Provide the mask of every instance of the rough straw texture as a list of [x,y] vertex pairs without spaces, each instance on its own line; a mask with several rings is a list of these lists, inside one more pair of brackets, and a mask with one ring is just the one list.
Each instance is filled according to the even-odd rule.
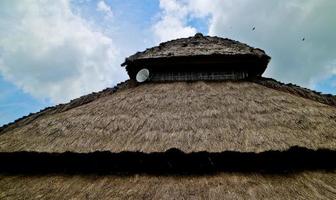
[[304,172],[292,174],[270,174],[250,173],[246,174],[240,173],[222,173],[214,175],[192,176],[158,176],[142,175],[126,176],[62,175],[36,176],[22,176],[18,175],[10,176],[0,176],[0,199],[16,200],[23,199],[62,199],[66,200],[71,199],[287,199],[298,199],[305,200],[309,199],[313,200],[318,199],[336,199],[336,173],[332,172],[322,172]]
[[[336,149],[336,107],[321,103],[283,91],[266,87],[258,83],[248,82],[201,82],[182,82],[170,83],[142,84],[138,86],[126,87],[109,95],[104,95],[82,105],[78,104],[69,109],[57,112],[51,108],[52,115],[47,113],[38,117],[31,116],[32,120],[24,119],[0,131],[0,152],[30,151],[43,152],[87,152],[102,151],[119,152],[123,151],[156,152],[163,152],[174,147],[185,152],[197,152],[201,151],[214,152],[234,151],[239,152],[262,152],[272,150],[286,150],[294,146],[303,147],[309,149]],[[301,95],[307,93],[303,89]]]
[[216,37],[204,36],[200,34],[196,34],[195,36],[187,38],[183,38],[169,41],[162,43],[158,46],[147,49],[143,52],[139,52],[127,58],[126,59],[124,65],[128,64],[136,60],[141,59],[150,59],[161,58],[178,57],[200,56],[221,55],[252,55],[258,57],[265,57],[269,59],[269,55],[268,57],[263,50],[256,48],[251,47],[246,44],[240,42],[225,38]]
[[[324,95],[290,84],[286,85],[271,79],[259,78],[250,78],[262,74],[270,59],[264,51],[233,40],[196,34],[196,36],[169,41],[129,57],[124,64],[132,80],[136,71],[151,60],[152,66],[168,66],[172,63],[179,67],[189,62],[189,67],[212,66],[214,70],[226,65],[230,69],[245,70],[244,66],[259,67],[248,80],[240,81],[147,83],[138,85],[132,81],[127,81],[112,88],[78,98],[68,103],[48,108],[17,120],[0,128],[0,199],[177,199],[336,199],[336,180],[335,165],[333,160],[336,148],[336,97],[331,95]],[[246,72],[254,72],[250,68]]]
[[[332,157],[336,148],[336,98],[331,95],[324,95],[292,85],[285,85],[270,79],[262,78],[248,81],[226,82],[194,82],[150,83],[138,85],[128,81],[116,87],[78,98],[67,104],[58,105],[20,119],[15,122],[0,128],[0,151],[14,156],[13,152],[30,151],[16,162],[2,161],[9,166],[13,165],[20,169],[32,168],[32,174],[8,173],[0,170],[0,199],[161,199],[315,199],[336,199],[336,175]],[[117,155],[126,155],[120,151],[143,152],[148,153],[165,151],[173,147],[185,152],[219,152],[226,161],[222,163],[223,168],[214,173],[199,170],[196,175],[183,168],[188,173],[147,173],[99,173],[103,166],[114,166],[119,163],[123,169],[132,169],[133,165],[126,165],[137,159],[140,166],[153,155],[156,159],[151,166],[153,171],[162,163],[161,157],[156,157],[152,154],[130,153],[134,156],[122,163],[104,162],[103,155],[113,152]],[[295,169],[296,164],[291,163],[295,151],[287,149],[297,146],[312,150],[329,149],[317,155],[313,151],[305,150],[304,164]],[[94,152],[94,162],[86,163],[85,154],[72,154],[70,165],[66,160],[53,159],[52,155],[35,153],[40,152],[59,153],[60,158],[70,154],[64,151],[70,151],[79,153]],[[200,153],[200,157],[191,156],[196,165],[204,169],[204,159],[214,167],[218,165],[215,159],[209,159],[212,153]],[[169,167],[180,164],[180,160],[168,153],[162,153],[164,163]],[[259,154],[244,154],[246,159],[237,167],[227,168],[228,164],[239,163],[240,152],[255,152]],[[265,157],[265,164],[256,165],[255,161],[263,162],[260,158],[262,152],[268,153],[279,150],[286,152],[272,152],[279,156]],[[61,169],[72,166],[80,166],[83,170],[75,169],[67,173]],[[281,171],[271,171],[279,168],[274,163],[290,166]],[[46,155],[37,160],[30,159],[41,155]],[[316,169],[312,163],[320,164]],[[95,151],[108,151],[99,153]]]

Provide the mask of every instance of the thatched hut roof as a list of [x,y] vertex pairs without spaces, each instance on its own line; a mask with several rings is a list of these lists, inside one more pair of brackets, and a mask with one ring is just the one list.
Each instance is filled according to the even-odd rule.
[[264,72],[270,59],[270,57],[261,49],[251,47],[246,44],[226,38],[206,36],[198,33],[195,36],[186,38],[177,39],[162,43],[158,46],[153,47],[137,53],[125,59],[125,61],[121,66],[125,66],[130,78],[134,80],[135,72],[144,67],[149,68],[152,70],[167,71],[178,70],[192,68],[192,69],[199,68],[206,66],[206,70],[239,70],[248,71],[253,74],[260,75]]
[[304,200],[309,199],[335,199],[335,186],[336,184],[335,173],[331,172],[302,172],[294,174],[274,174],[276,175],[254,173],[250,174],[244,173],[221,173],[215,176],[211,175],[197,176],[199,175],[185,176],[132,175],[125,176],[107,175],[103,176],[91,175],[56,175],[54,174],[46,176],[39,175],[31,176],[22,175],[0,176],[0,185],[6,186],[1,189],[8,192],[2,193],[0,188],[0,199],[62,199],[66,200],[71,199],[277,199],[300,199]]
[[[221,152],[226,151],[249,152],[261,152],[273,150],[284,151],[295,146],[303,147],[309,149],[336,149],[336,116],[335,97],[329,96],[324,96],[290,86],[280,86],[277,82],[266,79],[259,79],[254,81],[224,82],[198,82],[150,83],[138,85],[133,85],[129,82],[124,83],[122,88],[114,92],[106,91],[96,94],[99,98],[90,97],[94,100],[87,102],[73,102],[73,106],[67,104],[32,115],[0,130],[0,152],[34,151],[39,152],[64,152],[68,151],[81,153],[99,151],[120,152],[124,151],[145,152],[163,152],[170,149],[175,148],[185,152]],[[287,90],[282,92],[287,87],[295,91]],[[268,87],[280,87],[275,89]]]
[[223,56],[230,55],[253,55],[262,58],[262,57],[269,58],[262,49],[256,48],[251,47],[246,44],[233,40],[227,38],[223,38],[215,36],[214,37],[208,36],[204,36],[200,33],[197,33],[195,36],[184,38],[177,39],[166,42],[161,43],[157,46],[147,49],[142,52],[138,52],[135,54],[128,57],[122,65],[126,65],[137,60],[144,59],[164,58],[171,57],[187,57],[200,56],[223,55]]
[[[0,128],[0,199],[109,199],[113,198],[124,199],[173,199],[177,198],[188,199],[195,197],[206,199],[262,199],[335,199],[336,161],[336,97],[332,95],[325,95],[290,84],[284,84],[271,79],[256,77],[235,81],[149,82],[138,84],[129,75],[131,79],[114,87],[78,98],[68,103],[48,108],[17,120]],[[169,56],[183,57],[219,54],[223,56],[215,62],[223,62],[222,58],[232,55],[239,55],[243,58],[257,58],[254,67],[259,66],[258,73],[262,73],[270,58],[261,50],[252,48],[240,43],[226,39],[197,35],[191,38],[176,40],[135,55],[126,60],[127,67],[131,68],[139,64],[136,60],[147,59],[169,59]],[[185,41],[190,41],[182,47],[187,49],[189,44],[196,45],[187,51],[181,51],[175,46]],[[202,40],[207,40],[207,45],[203,45]],[[209,43],[213,46],[207,50]],[[223,50],[223,44],[228,45]]]

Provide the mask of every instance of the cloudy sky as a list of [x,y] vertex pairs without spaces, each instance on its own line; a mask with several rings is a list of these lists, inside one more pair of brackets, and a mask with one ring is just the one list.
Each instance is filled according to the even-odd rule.
[[0,126],[44,107],[66,102],[79,96],[110,87],[128,78],[120,64],[129,55],[167,40],[194,35],[197,31],[207,35],[228,37],[263,49],[273,58],[265,75],[287,83],[292,83],[325,93],[336,94],[336,0],[330,0],[216,0],[76,0],[0,0]]

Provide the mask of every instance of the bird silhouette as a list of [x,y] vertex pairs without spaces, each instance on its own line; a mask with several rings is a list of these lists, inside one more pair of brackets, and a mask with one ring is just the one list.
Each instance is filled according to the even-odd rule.
[[253,32],[255,29],[255,27],[253,27],[252,30]]
[[302,41],[305,41],[305,38],[302,38]]

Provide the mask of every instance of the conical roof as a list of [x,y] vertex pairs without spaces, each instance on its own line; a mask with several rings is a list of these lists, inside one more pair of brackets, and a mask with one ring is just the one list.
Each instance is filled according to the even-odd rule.
[[162,43],[158,46],[153,47],[141,52],[139,52],[125,59],[125,61],[121,66],[126,66],[129,76],[134,79],[135,72],[144,67],[153,69],[154,70],[164,70],[168,71],[177,70],[186,69],[190,68],[194,70],[206,66],[206,71],[216,70],[214,71],[227,70],[236,71],[241,70],[250,72],[250,74],[261,75],[265,70],[270,59],[270,58],[262,49],[250,47],[246,44],[226,38],[206,36],[198,33],[195,36],[186,38],[177,39]]
[[161,43],[157,46],[145,50],[145,51],[137,53],[128,57],[122,65],[126,65],[141,59],[153,59],[157,58],[180,57],[209,56],[214,55],[235,55],[239,56],[244,55],[248,55],[255,56],[261,58],[267,59],[271,58],[261,49],[251,47],[246,44],[233,40],[227,38],[223,38],[215,36],[214,37],[208,36],[204,36],[200,33],[197,33],[194,37],[182,38]]
[[[0,198],[16,199],[33,198],[49,199],[90,198],[98,199],[123,198],[148,198],[157,199],[202,197],[208,199],[225,197],[239,199],[259,198],[280,199],[300,199],[334,198],[335,176],[336,164],[334,160],[336,152],[336,96],[326,95],[290,84],[284,84],[274,80],[257,76],[239,80],[213,81],[181,81],[159,82],[150,81],[139,84],[131,78],[115,87],[84,96],[67,103],[48,108],[17,120],[0,128]],[[242,55],[248,52],[255,57],[265,57],[262,50],[254,49],[233,41]],[[127,67],[134,67],[137,59],[142,59],[154,49],[127,60]],[[197,36],[180,40],[212,40],[216,37]],[[206,52],[201,48],[195,47],[195,51]],[[175,42],[171,41],[167,46]]]
[[118,89],[111,89],[53,108],[32,115],[6,127],[0,133],[0,152],[32,151],[41,152],[77,152],[82,153],[99,151],[120,152],[124,151],[145,152],[164,152],[173,148],[186,152],[221,152],[225,151],[248,152],[261,152],[273,150],[283,151],[296,146],[314,150],[321,149],[336,150],[336,142],[334,137],[336,132],[336,117],[335,96],[325,96],[292,86],[285,86],[268,79],[261,78],[254,81],[226,82],[201,82],[148,83],[138,85],[129,81],[120,85]]

